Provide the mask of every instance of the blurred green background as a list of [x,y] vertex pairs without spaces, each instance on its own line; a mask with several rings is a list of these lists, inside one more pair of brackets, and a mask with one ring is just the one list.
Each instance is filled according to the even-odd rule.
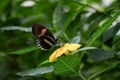
[[[74,80],[116,80],[120,79],[120,41],[120,0],[2,0],[0,3],[0,80],[67,80],[65,79]],[[52,63],[46,62],[50,55],[57,47],[53,47],[53,48],[47,51],[42,51],[36,46],[35,39],[31,31],[31,26],[36,23],[39,23],[45,26],[54,34],[55,38],[59,40],[58,44],[73,43],[79,43],[83,46],[76,53],[67,57],[63,55],[57,61]]]

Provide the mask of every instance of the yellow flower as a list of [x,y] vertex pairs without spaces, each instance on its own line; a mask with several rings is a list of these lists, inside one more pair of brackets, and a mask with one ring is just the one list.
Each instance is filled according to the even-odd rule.
[[51,54],[49,58],[49,62],[53,62],[55,59],[59,57],[63,54],[68,55],[69,50],[70,51],[74,51],[78,49],[78,48],[82,46],[80,44],[76,44],[72,43],[73,44],[66,43],[65,45],[60,48],[56,50]]

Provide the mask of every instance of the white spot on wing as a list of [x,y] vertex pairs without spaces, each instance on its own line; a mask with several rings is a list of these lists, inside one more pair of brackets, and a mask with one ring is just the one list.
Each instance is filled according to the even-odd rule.
[[36,42],[37,46],[42,50],[47,50],[45,49],[41,46],[41,45],[39,40],[37,38]]

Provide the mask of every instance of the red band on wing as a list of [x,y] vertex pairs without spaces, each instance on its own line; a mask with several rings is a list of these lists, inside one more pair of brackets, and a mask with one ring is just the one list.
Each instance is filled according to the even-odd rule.
[[47,30],[45,28],[41,30],[40,35],[41,36],[43,36]]

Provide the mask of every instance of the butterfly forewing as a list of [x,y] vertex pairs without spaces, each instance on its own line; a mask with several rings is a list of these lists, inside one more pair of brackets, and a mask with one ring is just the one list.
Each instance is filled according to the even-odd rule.
[[49,32],[47,28],[43,26],[40,25],[40,24],[36,24],[32,26],[32,31],[33,33],[36,38],[36,42],[39,48],[43,49],[41,50],[45,50],[49,49],[56,44],[56,40],[52,34],[53,33]]
[[43,29],[47,29],[45,27],[40,25],[41,24],[34,24],[32,27],[32,31],[35,37],[38,38],[39,38],[38,35],[40,35],[40,34]]

